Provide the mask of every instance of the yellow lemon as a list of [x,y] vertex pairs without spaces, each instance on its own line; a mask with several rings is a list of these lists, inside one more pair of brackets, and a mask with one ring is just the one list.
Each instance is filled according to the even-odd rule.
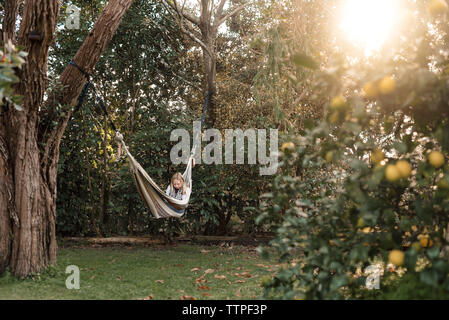
[[281,151],[284,152],[287,150],[288,151],[293,151],[295,146],[293,142],[287,142],[283,143],[281,147]]
[[434,167],[437,168],[441,167],[444,163],[444,157],[442,153],[438,151],[432,151],[428,156],[429,163]]
[[449,184],[445,178],[444,177],[440,179],[437,184],[438,188],[442,190],[448,190],[449,188]]
[[360,217],[357,222],[357,225],[355,225],[359,228],[361,228],[365,227],[366,224],[365,223],[364,219],[361,217]]
[[371,154],[371,161],[376,164],[380,163],[385,157],[384,153],[379,149],[378,150],[377,148],[373,150]]
[[407,178],[410,176],[412,168],[409,162],[405,160],[399,160],[396,164],[396,166],[400,173],[401,178]]
[[343,108],[346,104],[346,102],[347,102],[345,97],[341,95],[334,97],[331,101],[331,102],[330,106],[332,110],[339,110]]
[[339,119],[339,113],[336,111],[332,113],[329,119],[329,121],[331,124],[335,124]]
[[379,91],[383,94],[385,95],[390,93],[394,91],[395,89],[395,80],[390,76],[386,76],[380,81],[379,86]]
[[397,167],[394,165],[391,164],[386,167],[385,174],[386,179],[391,182],[395,182],[401,178],[401,174]]
[[425,248],[433,246],[433,240],[428,236],[430,235],[420,235],[419,237],[418,235],[419,242],[421,246]]
[[429,13],[433,16],[435,16],[446,13],[448,10],[448,6],[445,0],[430,0],[427,5],[427,9]]
[[363,89],[365,97],[369,98],[373,98],[377,96],[378,94],[378,90],[377,86],[375,82],[368,82],[364,85]]
[[366,234],[370,233],[375,230],[369,227],[366,227],[362,229],[362,232]]
[[404,262],[404,254],[402,251],[398,250],[392,250],[389,254],[388,261],[389,259],[389,263],[391,263],[396,266],[402,266]]
[[332,162],[333,158],[333,153],[332,151],[328,151],[325,156],[326,161],[328,162]]

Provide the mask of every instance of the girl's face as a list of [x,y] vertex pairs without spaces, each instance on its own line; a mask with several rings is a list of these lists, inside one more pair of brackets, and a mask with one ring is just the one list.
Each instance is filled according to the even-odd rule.
[[176,189],[180,189],[182,185],[182,181],[178,179],[174,179],[173,182],[173,187]]

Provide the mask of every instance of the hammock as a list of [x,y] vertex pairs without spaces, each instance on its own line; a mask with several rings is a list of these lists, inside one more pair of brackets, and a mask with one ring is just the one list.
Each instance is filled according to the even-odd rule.
[[160,188],[135,159],[129,151],[123,139],[123,137],[117,130],[116,135],[116,140],[124,148],[129,160],[130,170],[134,179],[136,186],[141,197],[147,207],[156,218],[162,218],[175,217],[179,218],[183,216],[188,205],[189,200],[192,188],[192,163],[194,151],[190,156],[183,176],[185,182],[185,186],[188,187],[187,197],[183,200],[179,200],[169,196]]
[[[146,206],[156,218],[162,218],[175,217],[179,218],[183,216],[188,205],[192,188],[192,161],[194,161],[194,156],[196,148],[196,143],[193,147],[183,176],[185,184],[188,188],[187,196],[183,201],[169,196],[160,188],[135,159],[130,152],[124,141],[122,134],[116,128],[107,111],[102,99],[98,95],[93,84],[90,80],[90,76],[72,60],[69,64],[75,67],[86,77],[87,81],[78,100],[74,113],[80,108],[87,93],[90,87],[92,87],[97,100],[104,113],[109,120],[113,129],[116,133],[116,141],[125,151],[128,157],[131,172],[139,193]],[[203,121],[210,96],[210,92],[206,98],[200,122],[200,128]],[[194,143],[199,140],[195,138]]]

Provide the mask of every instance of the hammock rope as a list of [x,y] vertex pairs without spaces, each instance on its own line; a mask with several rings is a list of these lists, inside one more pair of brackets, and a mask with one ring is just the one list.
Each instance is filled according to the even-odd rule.
[[[120,148],[124,149],[127,155],[130,167],[130,170],[139,193],[146,206],[156,218],[162,218],[175,217],[179,218],[183,216],[187,207],[189,202],[193,184],[192,179],[192,168],[198,139],[194,138],[194,144],[191,150],[190,156],[188,159],[186,168],[183,174],[184,181],[188,188],[185,199],[181,200],[168,196],[155,182],[135,159],[130,152],[124,141],[123,135],[118,131],[109,114],[103,101],[97,92],[95,87],[90,78],[90,75],[80,67],[72,60],[70,64],[77,68],[86,78],[87,82],[84,87],[78,99],[78,103],[70,119],[81,107],[85,99],[90,88],[92,88],[97,101],[110,123],[116,134],[115,139]],[[206,97],[200,121],[200,129],[205,116],[211,93],[209,92]]]

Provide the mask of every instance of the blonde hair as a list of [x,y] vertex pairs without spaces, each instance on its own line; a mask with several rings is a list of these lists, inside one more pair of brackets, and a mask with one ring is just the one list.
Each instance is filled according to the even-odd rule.
[[186,194],[186,191],[185,182],[184,178],[180,172],[177,172],[172,176],[170,184],[171,191],[174,191],[173,181],[176,180],[180,180],[182,183],[182,187],[181,185],[182,190],[182,194]]

